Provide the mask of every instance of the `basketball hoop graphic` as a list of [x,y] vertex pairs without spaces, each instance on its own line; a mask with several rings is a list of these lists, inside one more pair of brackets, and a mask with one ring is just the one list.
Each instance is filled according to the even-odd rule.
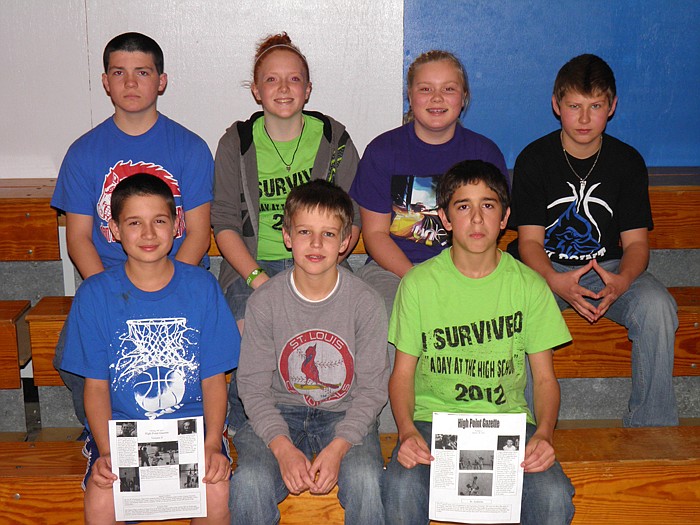
[[199,367],[193,355],[189,360],[184,357],[188,352],[186,345],[195,344],[187,339],[186,333],[192,329],[187,327],[185,318],[164,318],[162,319],[149,319],[127,320],[128,333],[121,336],[122,356],[114,366],[120,383],[130,383],[133,387],[135,400],[146,412],[148,418],[153,419],[167,413],[171,413],[180,408],[186,389],[186,378]]

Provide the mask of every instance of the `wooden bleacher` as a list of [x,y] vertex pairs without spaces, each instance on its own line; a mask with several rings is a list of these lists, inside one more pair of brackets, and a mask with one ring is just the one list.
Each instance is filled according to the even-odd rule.
[[[677,524],[700,523],[700,426],[683,426],[672,428],[647,428],[643,429],[599,428],[556,429],[555,447],[559,460],[576,487],[574,524],[617,524],[660,523]],[[79,523],[82,519],[82,494],[79,482],[86,466],[77,442],[0,443],[0,506],[3,518],[0,522],[27,524]],[[630,343],[623,328],[605,319],[598,322],[594,329],[574,312],[568,311],[564,315],[575,342],[555,352],[555,367],[559,378],[630,376]],[[650,186],[650,191],[655,228],[650,234],[651,249],[700,249],[700,186],[694,173],[694,183],[684,185],[684,179],[675,175],[664,181],[675,185]],[[51,362],[55,345],[72,298],[43,298],[28,314],[36,385],[44,386],[63,385]],[[675,376],[700,376],[700,287],[670,288],[679,305],[679,329],[676,342]],[[311,521],[334,524],[343,522],[343,513],[334,491],[327,496],[290,496],[280,506],[283,524],[306,525]],[[32,222],[33,211],[26,211],[30,225],[21,231],[24,238],[12,240],[13,261],[57,257],[33,241],[34,231],[55,226],[55,215],[47,222]],[[12,194],[18,199],[28,199],[15,211],[14,220],[21,220],[21,213],[28,205],[48,207],[49,191],[40,205],[30,190],[5,192],[4,181],[0,181],[0,200]],[[382,450],[387,458],[396,440],[396,434],[382,435]],[[21,186],[46,193],[45,180]],[[499,245],[503,248],[515,236],[514,232],[506,232]],[[9,230],[1,228],[5,216],[0,214],[0,243]],[[219,255],[214,243],[210,255]],[[354,253],[365,253],[359,244]],[[187,523],[183,520],[159,523]]]
[[0,238],[3,248],[0,252],[0,261],[37,261],[60,260],[57,221],[57,213],[49,206],[56,179],[0,179]]
[[[571,310],[566,310],[564,316],[574,341],[554,352],[554,366],[558,378],[595,377],[631,377],[631,343],[624,328],[606,319],[599,320],[594,331],[588,322]],[[62,386],[63,382],[52,364],[55,347],[64,321],[72,304],[72,297],[45,297],[27,314],[34,366],[34,381],[37,386]],[[670,288],[679,305],[679,327],[676,337],[674,376],[700,376],[700,307],[697,303],[699,294],[689,294],[684,288]]]
[[[637,525],[641,523],[688,525],[697,522],[700,512],[700,434],[697,427],[634,429],[580,429],[555,431],[555,446],[559,460],[576,488],[574,525]],[[80,485],[85,469],[85,459],[80,452],[82,444],[77,442],[18,442],[0,444],[0,506],[5,523],[41,525],[80,523],[82,518],[82,492]],[[323,497],[306,494],[290,496],[281,503],[282,525],[306,525],[310,522],[329,524],[343,524],[344,513],[337,501],[337,488]],[[382,448],[385,458],[389,458],[396,439],[396,435],[382,435]],[[187,523],[180,520],[157,523]]]
[[27,328],[24,318],[30,306],[29,301],[16,300],[18,301],[0,301],[0,389],[17,389],[21,387],[20,370],[29,360],[31,356]]

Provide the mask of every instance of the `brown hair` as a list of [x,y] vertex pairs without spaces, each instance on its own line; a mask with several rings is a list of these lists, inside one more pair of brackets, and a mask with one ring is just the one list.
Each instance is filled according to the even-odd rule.
[[105,73],[109,73],[109,60],[112,53],[117,51],[134,52],[142,52],[151,55],[158,75],[164,74],[164,57],[162,49],[155,40],[143,34],[135,32],[128,32],[115,37],[108,42],[103,53],[103,64]]
[[296,212],[300,210],[314,211],[316,210],[336,216],[341,219],[342,225],[341,234],[343,240],[350,236],[352,230],[353,210],[353,204],[348,194],[341,188],[335,184],[322,179],[314,179],[309,182],[296,187],[290,191],[284,206],[283,228],[289,233],[292,227],[292,219]]
[[508,185],[507,179],[495,165],[481,160],[466,160],[453,165],[439,180],[436,190],[436,202],[449,218],[449,204],[457,189],[468,184],[476,184],[483,182],[490,189],[496,193],[502,207],[502,218],[505,217],[506,211],[510,204]]
[[596,96],[600,94],[606,95],[611,106],[616,95],[616,86],[614,74],[609,65],[601,58],[592,54],[584,54],[573,58],[559,70],[554,84],[553,93],[559,103],[569,90],[585,96]]
[[146,173],[137,173],[119,181],[111,196],[111,210],[112,218],[118,225],[120,221],[120,216],[128,199],[134,196],[158,196],[164,199],[169,211],[171,217],[174,221],[177,216],[175,203],[172,191],[166,182],[154,175]]
[[[465,106],[469,104],[470,92],[467,72],[459,59],[453,53],[442,50],[430,50],[418,56],[411,64],[408,69],[407,76],[407,93],[411,89],[414,81],[417,68],[422,65],[427,63],[439,61],[447,61],[452,63],[462,78],[462,86],[465,93]],[[413,112],[411,107],[404,117],[404,124],[413,120]]]
[[258,73],[265,56],[276,49],[285,49],[293,52],[298,55],[302,62],[306,75],[307,82],[310,82],[310,74],[308,64],[306,58],[297,46],[293,44],[290,38],[286,32],[270,35],[261,41],[257,46],[254,60],[253,73],[253,83],[256,82]]

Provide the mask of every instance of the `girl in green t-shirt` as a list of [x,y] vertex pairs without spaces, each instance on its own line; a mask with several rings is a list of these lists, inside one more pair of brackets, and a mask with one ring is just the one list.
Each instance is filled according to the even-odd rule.
[[[303,110],[312,90],[307,60],[285,32],[269,36],[258,44],[254,58],[253,77],[250,88],[255,99],[262,107],[262,112],[256,112],[248,120],[235,122],[219,141],[215,161],[215,192],[211,218],[218,247],[223,257],[219,280],[241,332],[243,328],[246,303],[252,291],[262,285],[273,275],[293,265],[291,254],[284,245],[282,234],[283,207],[289,190],[314,178],[321,178],[334,182],[348,191],[354,178],[358,161],[357,151],[343,125],[322,113]],[[346,254],[351,252],[359,236],[359,212],[356,212],[351,241]],[[234,408],[229,419],[234,429],[244,421],[242,407],[239,413]],[[240,407],[234,381],[232,381],[230,399]]]

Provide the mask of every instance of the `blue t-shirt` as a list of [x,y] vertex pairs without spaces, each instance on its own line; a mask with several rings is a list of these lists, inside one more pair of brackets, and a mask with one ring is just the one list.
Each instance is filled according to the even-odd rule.
[[93,220],[92,240],[105,269],[126,261],[126,256],[120,244],[112,237],[108,224],[111,214],[111,195],[118,182],[131,175],[138,173],[148,173],[158,176],[168,184],[174,195],[178,218],[177,232],[171,255],[176,253],[183,241],[186,233],[184,213],[213,200],[213,160],[209,148],[200,137],[160,113],[156,122],[144,135],[130,136],[120,130],[111,117],[75,141],[68,150],[61,166],[51,205],[66,212],[91,216]]
[[457,124],[453,138],[444,144],[434,145],[425,143],[416,136],[412,122],[376,137],[368,146],[359,164],[357,173],[350,191],[351,197],[362,207],[371,211],[384,214],[391,213],[390,235],[411,262],[417,264],[441,252],[448,245],[448,235],[438,216],[435,192],[438,178],[455,164],[464,160],[481,160],[492,163],[508,178],[508,173],[502,153],[493,141]]
[[238,363],[240,337],[230,310],[214,277],[204,269],[174,261],[175,271],[171,280],[161,291],[145,292],[135,287],[128,278],[122,264],[87,279],[78,290],[66,323],[65,353],[61,365],[62,369],[84,377],[109,381],[113,419],[179,418],[203,415],[201,382],[208,377],[233,369]]

